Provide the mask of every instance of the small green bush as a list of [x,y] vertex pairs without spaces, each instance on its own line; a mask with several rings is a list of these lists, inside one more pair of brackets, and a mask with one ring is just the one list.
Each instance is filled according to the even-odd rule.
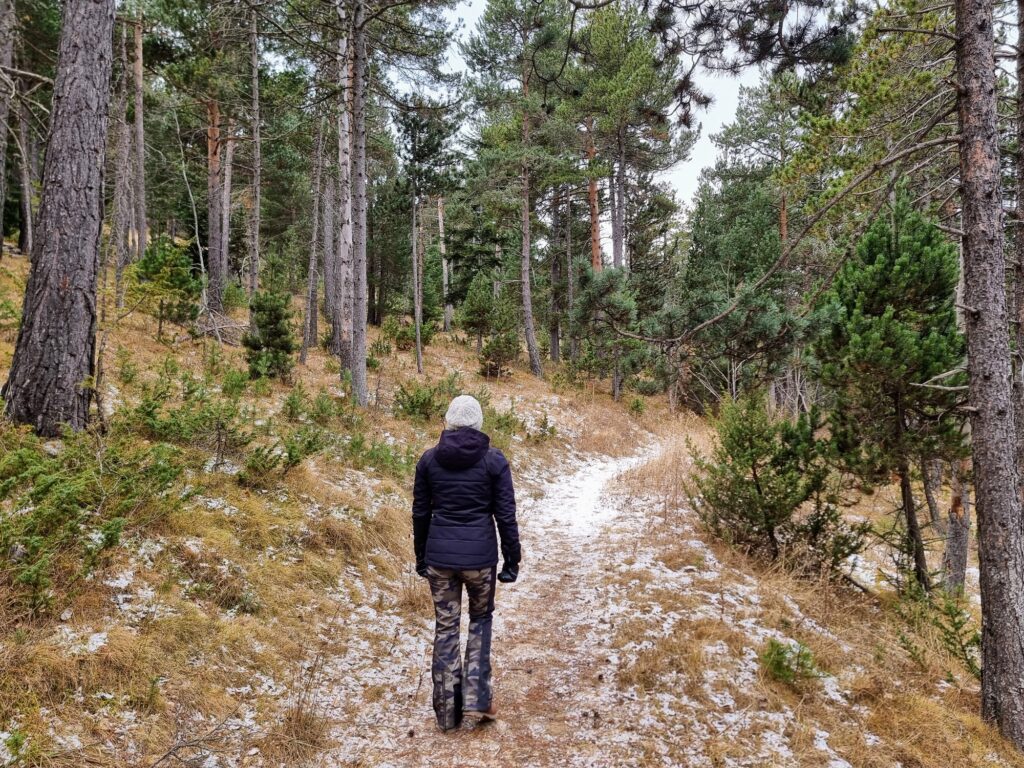
[[234,400],[240,398],[245,392],[248,386],[249,380],[248,371],[233,369],[225,372],[221,384],[221,391],[224,396]]
[[18,514],[0,516],[0,552],[5,553],[6,563],[0,570],[0,584],[13,599],[35,613],[45,611],[55,599],[102,564],[105,553],[118,544],[124,531],[163,518],[178,507],[180,497],[170,492],[185,468],[178,451],[168,444],[139,441],[123,420],[114,418],[103,436],[89,431],[65,434],[61,448],[55,451],[24,430],[0,423],[0,502],[9,502]]
[[133,267],[136,284],[134,292],[140,294],[135,300],[158,319],[157,339],[161,338],[164,320],[181,325],[191,324],[199,315],[199,301],[202,291],[202,281],[194,272],[191,256],[186,249],[178,246],[167,235],[159,235],[146,248],[143,256]]
[[793,645],[782,642],[774,638],[769,638],[767,643],[759,658],[761,666],[767,675],[777,681],[790,685],[794,685],[802,680],[821,677],[815,666],[812,652],[804,645],[797,643]]
[[639,397],[635,397],[630,401],[629,410],[632,415],[639,418],[639,417],[643,416],[646,410],[646,404],[643,398]]
[[296,384],[285,398],[282,405],[282,413],[287,420],[293,422],[298,421],[306,414],[307,406],[307,400],[305,390],[301,383]]
[[249,298],[245,289],[239,281],[229,281],[225,287],[223,299],[223,306],[226,311],[231,311],[246,308],[249,302]]
[[[816,437],[821,421],[816,411],[801,417],[795,422],[773,420],[767,413],[763,397],[753,396],[743,400],[724,404],[715,425],[719,442],[710,458],[698,457],[691,500],[705,525],[716,535],[751,552],[765,554],[774,560],[786,553],[791,564],[838,569],[848,557],[862,550],[868,524],[848,525],[837,506],[831,469],[827,461],[828,444]],[[811,511],[799,516],[796,512],[809,503]],[[809,556],[811,563],[801,562]]]
[[251,305],[252,325],[249,331],[243,336],[242,343],[245,348],[251,378],[287,378],[294,364],[293,355],[296,349],[296,341],[291,328],[292,313],[289,307],[290,299],[287,295],[262,292],[253,296]]

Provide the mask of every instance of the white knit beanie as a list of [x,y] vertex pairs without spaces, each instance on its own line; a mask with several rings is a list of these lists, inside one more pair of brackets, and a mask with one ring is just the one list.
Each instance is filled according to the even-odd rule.
[[460,395],[453,399],[445,416],[446,427],[453,430],[464,427],[469,427],[479,431],[483,425],[483,414],[481,406],[477,399],[469,395]]

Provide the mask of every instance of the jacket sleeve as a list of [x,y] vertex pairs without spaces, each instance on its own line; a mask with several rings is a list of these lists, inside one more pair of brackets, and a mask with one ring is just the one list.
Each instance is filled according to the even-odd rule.
[[521,550],[516,513],[516,503],[512,477],[508,461],[500,451],[494,450],[493,465],[493,512],[500,537],[502,555],[505,565],[514,567],[519,565],[521,558]]
[[425,556],[426,547],[432,516],[432,503],[431,492],[427,468],[427,455],[425,454],[416,465],[413,493],[412,515],[414,538],[414,551],[417,563],[422,562]]

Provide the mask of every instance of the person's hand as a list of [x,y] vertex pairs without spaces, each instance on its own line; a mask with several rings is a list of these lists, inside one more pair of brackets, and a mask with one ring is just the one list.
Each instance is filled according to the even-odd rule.
[[497,577],[500,582],[505,583],[513,583],[517,580],[518,574],[518,566],[513,566],[505,564],[503,568]]
[[427,578],[427,566],[425,562],[421,560],[417,560],[415,568],[416,572],[420,577]]

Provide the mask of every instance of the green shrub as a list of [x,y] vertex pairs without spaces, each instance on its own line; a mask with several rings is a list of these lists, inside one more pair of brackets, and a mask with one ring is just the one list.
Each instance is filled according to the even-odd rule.
[[54,452],[26,431],[0,424],[0,502],[9,502],[19,513],[0,515],[0,552],[5,553],[6,565],[0,571],[0,583],[12,598],[36,613],[46,610],[59,594],[63,594],[102,563],[106,553],[118,544],[124,531],[159,520],[178,507],[180,497],[170,491],[185,469],[176,449],[163,443],[149,444],[136,438],[121,420],[114,419],[104,435],[87,432],[65,434],[61,448]]
[[369,351],[371,355],[377,358],[386,358],[391,356],[392,352],[392,345],[385,339],[378,339],[371,344]]
[[267,488],[276,480],[276,472],[282,464],[282,455],[276,446],[256,446],[246,455],[243,467],[237,477],[239,484],[253,488]]
[[129,386],[137,381],[139,373],[139,368],[134,362],[129,352],[122,347],[118,347],[116,354],[116,362],[119,382],[124,386]]
[[433,420],[443,415],[446,405],[439,397],[436,388],[428,383],[424,384],[414,381],[400,384],[395,394],[394,412],[396,416],[422,422]]
[[768,676],[775,680],[789,685],[793,685],[802,680],[821,677],[815,666],[812,652],[805,646],[799,643],[793,644],[785,643],[770,637],[759,658],[761,666]]
[[331,396],[326,390],[320,389],[307,410],[311,419],[317,424],[321,426],[325,426],[331,422],[338,414],[340,410]]
[[[393,316],[387,316],[382,323],[382,332],[385,338],[391,342],[397,350],[406,351],[414,349],[416,337],[414,324]],[[430,344],[436,331],[436,325],[432,322],[424,321],[421,325],[420,334],[422,347],[426,347]]]
[[288,421],[297,422],[306,414],[306,394],[301,382],[296,384],[285,398],[282,407],[282,413]]
[[646,410],[646,404],[643,398],[639,397],[635,397],[630,401],[629,410],[632,415],[639,418],[639,417],[643,416]]
[[[755,396],[736,402],[726,402],[715,424],[718,443],[710,459],[698,456],[691,500],[705,525],[718,536],[749,551],[766,554],[775,560],[786,552],[792,564],[804,564],[800,558],[811,557],[810,567],[824,566],[837,570],[849,556],[862,549],[868,524],[850,525],[844,521],[837,507],[831,471],[827,463],[827,443],[815,437],[821,423],[816,411],[793,422],[773,420],[766,411],[763,397]],[[796,512],[809,502],[812,510],[801,517]]]
[[221,391],[224,396],[233,399],[238,399],[244,394],[249,382],[249,373],[243,370],[233,369],[226,372],[223,377],[221,385]]
[[223,299],[223,306],[226,311],[231,311],[246,308],[249,303],[249,298],[245,289],[239,281],[229,281],[225,287]]
[[648,397],[657,395],[665,391],[664,382],[656,379],[642,378],[637,377],[631,380],[630,386],[637,394]]
[[251,378],[271,377],[276,378],[287,378],[294,364],[293,355],[296,349],[296,343],[291,326],[292,313],[289,307],[290,298],[286,295],[262,292],[253,296],[251,305],[252,323],[250,330],[243,336],[242,343],[245,348]]
[[187,249],[179,247],[167,235],[159,235],[146,247],[144,255],[133,267],[137,284],[135,293],[141,294],[134,300],[158,319],[157,339],[161,337],[164,320],[181,325],[191,324],[199,315],[199,301],[202,291],[202,281],[194,272],[191,256]]

